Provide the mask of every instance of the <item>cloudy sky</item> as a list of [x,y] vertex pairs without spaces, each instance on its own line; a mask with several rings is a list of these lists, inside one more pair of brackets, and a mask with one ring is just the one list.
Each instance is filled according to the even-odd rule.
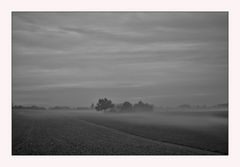
[[18,104],[57,105],[88,106],[102,96],[110,98],[116,103],[126,101],[136,102],[140,99],[156,105],[177,105],[186,103],[191,104],[211,104],[227,102],[228,72],[228,18],[227,13],[150,13],[137,12],[133,13],[52,13],[22,13],[14,12],[12,16],[12,79],[13,103]]

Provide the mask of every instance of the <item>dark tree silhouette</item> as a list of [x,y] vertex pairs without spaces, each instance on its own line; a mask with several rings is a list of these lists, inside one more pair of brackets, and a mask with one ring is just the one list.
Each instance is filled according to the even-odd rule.
[[153,111],[153,105],[147,104],[149,103],[144,103],[141,101],[139,101],[136,105],[135,103],[133,107],[135,111]]
[[132,111],[132,104],[129,102],[124,102],[121,107],[121,110],[124,111]]
[[114,105],[111,100],[106,99],[108,98],[102,98],[104,99],[99,99],[97,104],[96,105],[95,109],[98,111],[103,111],[101,110],[106,111],[108,109],[110,109],[114,107]]

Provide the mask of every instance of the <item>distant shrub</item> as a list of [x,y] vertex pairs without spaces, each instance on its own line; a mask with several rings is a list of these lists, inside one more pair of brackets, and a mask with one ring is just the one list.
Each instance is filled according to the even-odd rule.
[[90,107],[92,109],[94,109],[94,103],[92,103]]
[[192,107],[188,104],[181,104],[183,105],[179,105],[178,107],[184,109],[188,109]]
[[14,105],[12,108],[15,109],[23,109],[36,110],[46,110],[46,108],[44,107],[34,105],[30,106]]

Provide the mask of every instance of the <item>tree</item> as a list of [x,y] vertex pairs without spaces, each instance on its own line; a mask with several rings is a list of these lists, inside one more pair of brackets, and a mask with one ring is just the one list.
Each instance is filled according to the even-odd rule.
[[124,111],[132,111],[132,104],[129,102],[124,102],[121,107],[121,110]]
[[144,103],[141,101],[139,101],[136,105],[135,103],[133,107],[135,111],[153,111],[153,105],[147,104],[149,103]]
[[139,103],[134,104],[134,108],[137,109],[143,109],[144,107],[144,103],[141,101],[137,102]]
[[97,104],[96,105],[95,109],[98,111],[103,111],[101,110],[107,111],[105,110],[110,109],[114,107],[114,105],[111,100],[106,99],[108,98],[102,98],[104,99],[99,99]]

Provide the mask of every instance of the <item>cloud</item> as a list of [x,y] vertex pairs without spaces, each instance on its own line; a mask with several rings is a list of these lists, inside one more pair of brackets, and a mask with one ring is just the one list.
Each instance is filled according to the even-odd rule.
[[[200,93],[211,102],[216,102],[213,98],[227,100],[228,52],[228,14],[223,12],[210,13],[206,12],[201,13],[181,12],[183,13],[155,12],[144,13],[139,12],[127,13],[93,13],[89,12],[63,13],[13,12],[12,46],[13,76],[13,87],[14,101],[30,103],[47,103],[49,98],[56,98],[54,102],[74,104],[69,100],[65,102],[56,91],[64,92],[68,98],[73,96],[82,100],[81,105],[102,95],[117,99],[133,99],[137,97],[146,96],[156,104],[162,100],[167,104],[175,104],[183,95],[187,99],[192,96],[196,97],[196,103]],[[169,98],[176,95],[172,102]],[[206,94],[211,94],[209,99]]]

